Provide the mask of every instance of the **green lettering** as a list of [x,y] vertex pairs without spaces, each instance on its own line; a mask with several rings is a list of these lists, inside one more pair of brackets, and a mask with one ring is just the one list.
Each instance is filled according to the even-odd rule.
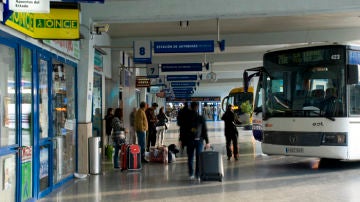
[[63,27],[62,24],[63,24],[62,21],[63,20],[57,19],[55,20],[53,21],[55,21],[55,25],[54,28],[62,28]]
[[49,19],[45,21],[45,28],[54,28],[54,21]]
[[66,28],[70,29],[71,28],[70,24],[70,20],[64,20],[64,28]]
[[44,28],[44,20],[42,19],[36,19],[36,28]]
[[77,29],[78,25],[77,21],[75,20],[71,21],[72,25],[71,24],[71,28],[76,29]]

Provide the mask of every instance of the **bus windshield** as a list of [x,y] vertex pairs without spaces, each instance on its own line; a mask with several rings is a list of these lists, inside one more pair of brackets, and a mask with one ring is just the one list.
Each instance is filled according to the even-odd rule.
[[262,76],[265,93],[264,100],[264,118],[277,117],[325,117],[335,121],[334,117],[344,117],[346,112],[345,107],[345,62],[338,61],[333,63],[329,62],[293,63],[283,63],[283,64],[264,59],[264,67],[267,73]]

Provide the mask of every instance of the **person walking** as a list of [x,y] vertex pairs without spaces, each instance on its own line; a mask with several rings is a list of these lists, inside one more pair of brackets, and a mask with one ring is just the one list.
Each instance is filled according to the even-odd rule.
[[156,103],[152,103],[152,107],[149,108],[145,110],[147,120],[148,122],[148,131],[147,146],[147,151],[149,151],[150,146],[155,146],[156,140],[156,125],[158,120],[157,120],[155,112],[158,106],[158,104]]
[[129,144],[136,144],[136,140],[135,127],[135,116],[137,109],[134,107],[132,112],[130,114],[130,118],[129,116],[130,121],[130,125],[129,138]]
[[[182,144],[186,144],[188,160],[188,171],[190,180],[199,179],[199,168],[200,160],[199,162],[200,154],[203,150],[204,146],[204,140],[206,144],[205,148],[209,149],[210,147],[209,141],[206,124],[205,120],[203,116],[199,115],[198,111],[198,107],[199,107],[197,102],[191,102],[191,110],[185,118],[185,135],[182,136],[181,139]],[[193,165],[194,157],[195,153],[195,171]]]
[[156,136],[156,142],[155,146],[160,146],[164,145],[164,136],[166,128],[166,124],[168,121],[168,119],[165,113],[164,112],[164,107],[161,107],[157,116],[157,121],[158,119],[156,130],[157,131]]
[[147,162],[145,159],[145,145],[146,135],[146,131],[148,131],[148,123],[147,118],[145,112],[146,103],[145,102],[141,102],[140,104],[140,108],[137,111],[135,115],[135,130],[137,135],[138,143],[141,149],[141,152],[142,162]]
[[[226,144],[226,148],[228,160],[230,160],[233,154],[235,160],[238,160],[238,133],[237,128],[235,124],[235,115],[232,108],[232,106],[231,104],[227,106],[226,111],[223,115],[221,119],[224,121],[225,125],[225,132]],[[232,154],[231,145],[231,141],[233,145],[233,152]]]
[[122,109],[118,108],[115,111],[113,120],[112,121],[112,127],[113,131],[112,135],[113,143],[115,150],[114,157],[113,162],[114,160],[114,168],[120,168],[119,165],[119,153],[121,145],[121,144],[125,143],[125,138],[126,140],[125,134],[125,130],[123,120]]
[[186,118],[190,116],[188,115],[190,111],[188,107],[188,103],[186,102],[184,102],[184,104],[182,108],[179,111],[177,115],[177,124],[179,127],[179,141],[181,152],[181,154],[184,150],[184,148],[187,143],[187,131],[189,131],[190,126],[186,126]]

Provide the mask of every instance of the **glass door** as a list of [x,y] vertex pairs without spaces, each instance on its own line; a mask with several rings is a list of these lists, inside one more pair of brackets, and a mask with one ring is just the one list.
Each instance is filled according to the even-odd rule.
[[50,58],[45,55],[40,54],[38,62],[38,74],[39,78],[38,81],[38,98],[39,106],[38,104],[39,111],[38,120],[39,126],[38,130],[39,138],[39,150],[37,154],[39,173],[37,173],[38,177],[38,191],[40,195],[50,192],[50,188],[52,183],[52,172],[51,165],[52,167],[50,156],[51,156],[52,140],[49,134],[49,115],[50,117],[49,108],[49,72]]
[[33,118],[33,94],[32,88],[33,84],[32,73],[32,49],[25,47],[21,47],[21,80],[20,85],[21,107],[21,122],[21,140],[20,142],[22,147],[21,164],[21,201],[25,201],[33,197]]
[[76,160],[76,116],[75,109],[76,111],[75,100],[75,68],[57,61],[53,60],[52,65],[52,91],[51,95],[52,103],[52,133],[54,138],[53,157],[53,172],[54,184],[55,184],[67,178],[72,177],[75,172]]
[[16,53],[17,51],[15,46],[12,47],[0,44],[0,68],[1,72],[0,77],[0,195],[2,201],[17,201],[17,193],[19,178],[18,174],[19,168],[19,140],[18,136],[19,132],[19,122],[17,116],[19,110],[16,106],[17,97],[16,94],[17,90],[16,79],[17,72],[16,71]]

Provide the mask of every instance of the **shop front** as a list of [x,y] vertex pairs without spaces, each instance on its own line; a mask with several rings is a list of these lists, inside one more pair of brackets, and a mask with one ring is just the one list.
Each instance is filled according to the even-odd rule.
[[3,201],[25,201],[39,198],[49,193],[55,188],[73,177],[76,167],[77,124],[76,72],[77,64],[72,60],[66,59],[58,51],[56,55],[48,48],[34,40],[25,41],[9,31],[0,31],[0,67],[1,71],[0,78],[0,195]]

